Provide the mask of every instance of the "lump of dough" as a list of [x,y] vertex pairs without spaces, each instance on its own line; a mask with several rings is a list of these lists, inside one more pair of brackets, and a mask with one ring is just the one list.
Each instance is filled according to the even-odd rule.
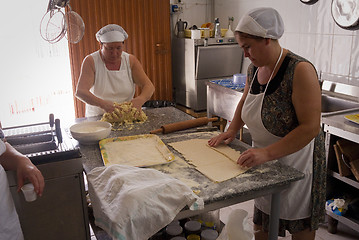
[[138,109],[134,107],[133,107],[131,102],[126,102],[122,103],[114,103],[115,109],[113,112],[109,113],[104,113],[100,121],[104,121],[109,122],[113,124],[131,124],[136,121],[137,122],[145,122],[147,119],[147,115],[142,111],[138,111]]

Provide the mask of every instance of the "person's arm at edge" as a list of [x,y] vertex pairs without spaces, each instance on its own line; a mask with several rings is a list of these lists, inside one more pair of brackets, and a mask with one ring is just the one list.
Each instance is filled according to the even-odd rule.
[[18,192],[24,184],[24,180],[27,179],[34,185],[35,191],[40,197],[42,195],[45,183],[44,184],[44,179],[41,173],[36,166],[32,163],[30,159],[20,153],[15,149],[8,143],[4,142],[6,147],[6,151],[0,156],[0,163],[5,170],[11,170],[16,171],[17,175],[18,185]]

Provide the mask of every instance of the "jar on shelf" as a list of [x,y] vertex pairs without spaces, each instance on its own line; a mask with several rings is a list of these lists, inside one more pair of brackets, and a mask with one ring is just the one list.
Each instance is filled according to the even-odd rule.
[[195,234],[191,234],[187,236],[187,240],[200,240],[201,239],[199,235]]
[[170,239],[169,240],[173,238],[174,237],[178,236],[182,236],[183,234],[183,229],[180,225],[176,224],[171,224],[166,227],[166,239]]
[[206,229],[201,232],[201,240],[216,240],[218,237],[218,232],[216,230],[210,229]]
[[192,220],[187,222],[186,222],[184,226],[185,230],[186,237],[187,236],[188,236],[192,234],[195,234],[199,236],[201,229],[201,223],[197,221]]

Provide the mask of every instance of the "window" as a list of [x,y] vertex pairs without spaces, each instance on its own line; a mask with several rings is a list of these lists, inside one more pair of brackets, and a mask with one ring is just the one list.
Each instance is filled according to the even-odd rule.
[[1,74],[0,81],[1,96],[0,107],[0,120],[3,127],[7,127],[28,124],[44,122],[48,121],[49,114],[52,113],[63,122],[68,122],[75,118],[74,110],[72,84],[69,55],[68,44],[66,37],[54,44],[50,44],[41,37],[40,32],[40,22],[47,9],[48,4],[48,0],[39,0],[35,1],[2,1],[2,11],[0,18],[2,28],[0,34],[0,44],[2,51],[0,63]]

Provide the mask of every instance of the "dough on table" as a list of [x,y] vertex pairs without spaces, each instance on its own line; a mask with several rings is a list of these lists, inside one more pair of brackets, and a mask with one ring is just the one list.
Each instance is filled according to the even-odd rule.
[[125,102],[120,104],[118,103],[114,103],[115,108],[116,107],[114,111],[110,113],[104,113],[100,121],[104,121],[109,122],[113,124],[131,124],[136,121],[139,122],[145,122],[147,119],[147,115],[142,111],[139,112],[137,108],[133,107],[131,102]]
[[105,164],[105,165],[118,164],[132,166],[150,166],[154,165],[167,163],[173,160],[174,156],[163,143],[159,143],[160,140],[158,136],[152,134],[151,137],[140,137],[132,139],[116,141],[109,141],[103,144],[100,141],[101,151]]
[[208,139],[192,139],[168,144],[177,150],[177,151],[181,153],[186,160],[196,167],[195,168],[212,180],[216,182],[221,182],[230,179],[239,175],[240,174],[245,172],[249,168],[242,168],[237,164],[237,160],[240,156],[240,152],[235,150],[224,144],[222,144],[215,148],[208,146]]

